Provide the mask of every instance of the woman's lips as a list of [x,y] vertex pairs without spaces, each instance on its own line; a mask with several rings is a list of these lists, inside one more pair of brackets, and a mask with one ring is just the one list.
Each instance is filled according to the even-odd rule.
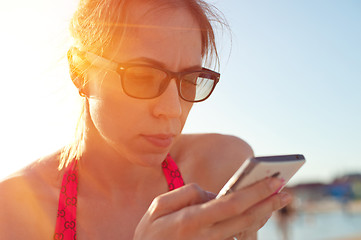
[[170,146],[173,140],[174,135],[162,134],[159,134],[155,135],[142,135],[146,140],[152,144],[157,147],[166,148]]

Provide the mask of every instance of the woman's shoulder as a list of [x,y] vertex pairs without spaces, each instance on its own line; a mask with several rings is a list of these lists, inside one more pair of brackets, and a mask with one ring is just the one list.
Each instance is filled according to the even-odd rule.
[[[172,150],[178,154],[199,154],[205,157],[210,157],[212,158],[220,156],[234,159],[235,156],[244,157],[249,157],[251,154],[253,157],[253,151],[250,145],[245,141],[238,137],[232,135],[228,135],[215,133],[207,133],[203,134],[182,134],[177,141],[175,146]],[[236,163],[240,161],[234,160]]]
[[[0,204],[1,208],[0,213],[0,239],[17,239],[21,237],[32,240],[32,236],[38,236],[45,232],[50,230],[50,224],[56,215],[56,209],[53,216],[49,216],[54,209],[54,204],[57,200],[60,187],[58,179],[60,175],[56,163],[57,154],[53,154],[39,159],[20,170],[8,176],[0,181]],[[21,232],[19,230],[21,226]]]
[[4,193],[17,194],[22,192],[20,190],[32,189],[33,190],[42,190],[48,187],[54,187],[58,186],[61,180],[61,173],[58,169],[58,161],[59,153],[57,152],[38,159],[16,172],[0,180],[0,184],[1,190],[8,190]]
[[171,153],[172,155],[174,153],[179,162],[180,167],[182,172],[185,176],[185,181],[195,182],[207,190],[215,192],[220,190],[221,187],[225,184],[228,179],[246,159],[254,155],[253,151],[249,144],[240,138],[235,136],[230,135],[207,133],[209,134],[185,134],[180,136],[175,147]]

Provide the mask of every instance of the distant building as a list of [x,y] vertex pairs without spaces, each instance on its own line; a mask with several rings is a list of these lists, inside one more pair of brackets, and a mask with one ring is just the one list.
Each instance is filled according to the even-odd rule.
[[329,184],[318,183],[314,183],[300,184],[290,188],[299,199],[305,201],[317,201],[326,198],[333,198],[342,202],[355,199],[361,199],[361,173],[354,173],[352,174],[347,174],[336,178]]
[[337,178],[333,181],[331,185],[332,187],[343,186],[344,188],[345,193],[344,193],[346,197],[348,197],[351,199],[361,199],[361,174],[359,173],[351,173],[353,174],[348,174]]
[[307,201],[317,201],[322,199],[328,195],[328,185],[320,183],[309,183],[305,184],[300,184],[293,187],[291,187],[292,191],[296,197],[297,196],[300,200]]

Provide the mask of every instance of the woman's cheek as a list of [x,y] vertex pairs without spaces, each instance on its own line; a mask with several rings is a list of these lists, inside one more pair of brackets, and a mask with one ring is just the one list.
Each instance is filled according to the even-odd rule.
[[194,103],[188,102],[184,102],[182,108],[181,123],[182,127],[181,125],[182,130],[181,128],[182,131],[183,129],[189,114],[192,108],[193,104]]

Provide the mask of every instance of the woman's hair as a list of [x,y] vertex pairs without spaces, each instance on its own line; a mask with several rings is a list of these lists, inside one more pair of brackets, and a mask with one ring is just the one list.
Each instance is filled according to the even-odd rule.
[[[204,64],[210,65],[219,66],[219,59],[216,45],[215,32],[215,23],[222,28],[228,26],[219,11],[213,6],[201,0],[154,0],[150,2],[149,0],[80,0],[77,10],[74,14],[70,24],[70,30],[73,40],[73,46],[68,53],[68,58],[71,77],[76,86],[80,89],[86,84],[85,79],[83,76],[86,70],[86,64],[72,49],[76,48],[91,52],[102,56],[107,49],[115,46],[111,44],[115,42],[119,43],[126,32],[129,23],[128,18],[131,11],[129,11],[129,5],[134,3],[133,7],[142,2],[151,4],[161,11],[165,8],[175,8],[182,7],[186,8],[197,22],[200,28],[201,34],[201,53]],[[86,98],[83,98],[81,111],[76,128],[74,141],[62,149],[60,159],[59,170],[66,166],[73,160],[79,160],[81,156],[84,142],[85,124]]]

